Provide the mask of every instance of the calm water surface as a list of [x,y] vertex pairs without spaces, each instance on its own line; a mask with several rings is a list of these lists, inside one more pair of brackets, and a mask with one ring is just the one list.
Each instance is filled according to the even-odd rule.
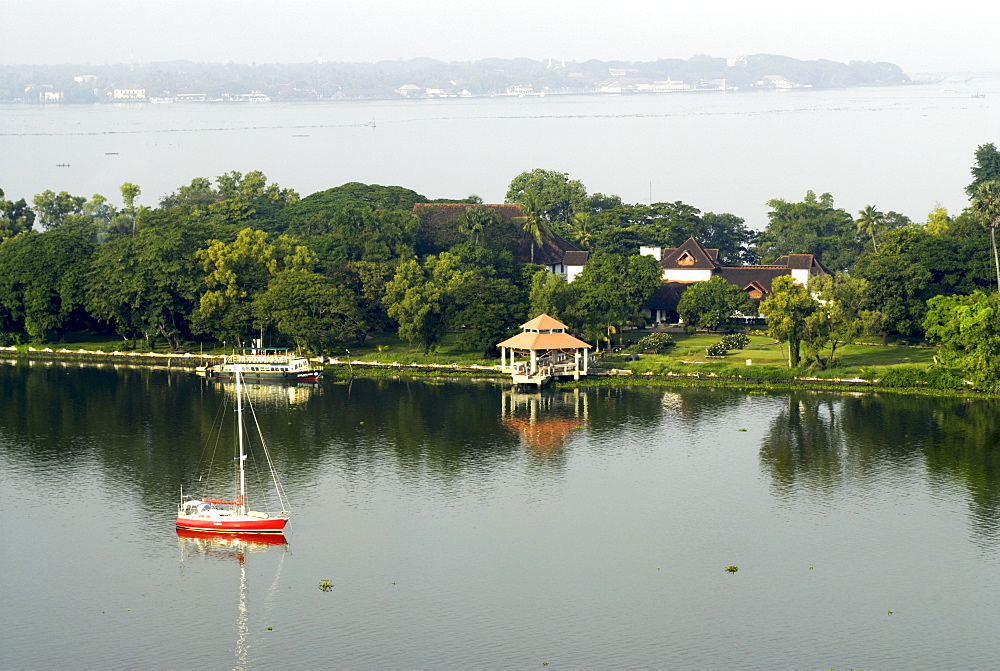
[[519,172],[539,168],[561,171],[583,181],[590,192],[618,194],[629,203],[682,201],[706,211],[734,213],[754,228],[764,228],[770,198],[800,201],[808,190],[832,193],[836,205],[854,213],[871,203],[922,222],[939,201],[954,214],[969,204],[965,192],[977,145],[1000,141],[1000,75],[964,75],[946,84],[823,91],[662,94],[646,96],[552,96],[536,98],[233,105],[218,104],[0,105],[0,184],[9,198],[27,198],[46,189],[87,196],[98,192],[120,205],[119,185],[128,180],[143,188],[139,203],[151,205],[196,177],[213,178],[229,171],[262,170],[270,179],[306,195],[351,181],[401,185],[433,198],[461,198],[475,192],[487,202],[502,202],[508,184]]
[[909,668],[994,667],[1000,659],[994,624],[1000,620],[999,475],[996,401],[814,393],[749,394],[717,390],[610,389],[516,394],[494,383],[354,380],[307,387],[256,386],[253,400],[295,508],[286,546],[258,547],[179,539],[172,526],[179,484],[189,485],[222,396],[232,389],[181,370],[0,364],[0,484],[6,501],[0,591],[4,667],[389,668],[637,668]]

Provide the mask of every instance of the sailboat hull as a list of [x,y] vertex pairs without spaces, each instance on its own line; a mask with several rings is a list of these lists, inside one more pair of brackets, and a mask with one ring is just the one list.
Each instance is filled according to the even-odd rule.
[[234,515],[227,519],[218,519],[178,516],[175,526],[179,529],[208,532],[235,533],[282,533],[288,521],[288,518],[263,518],[251,516]]

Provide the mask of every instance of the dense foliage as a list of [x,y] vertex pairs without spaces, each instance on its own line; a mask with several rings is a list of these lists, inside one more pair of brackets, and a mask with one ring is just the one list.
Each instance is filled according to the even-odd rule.
[[[685,203],[626,204],[614,195],[588,192],[582,183],[559,171],[537,169],[514,176],[507,192],[508,205],[485,206],[476,196],[434,202],[405,187],[350,183],[303,197],[255,172],[196,179],[161,198],[158,207],[136,207],[139,185],[123,183],[120,207],[98,194],[88,198],[50,191],[16,199],[0,190],[0,343],[53,342],[76,330],[116,334],[128,343],[161,341],[174,352],[202,339],[239,346],[259,337],[269,344],[288,344],[316,354],[332,353],[377,332],[392,330],[412,345],[431,353],[446,331],[459,331],[465,347],[495,357],[495,345],[542,311],[566,323],[572,332],[600,345],[627,328],[644,325],[643,306],[661,285],[661,268],[653,257],[639,253],[640,246],[675,247],[691,237],[716,250],[723,264],[769,262],[788,254],[811,254],[831,272],[803,287],[787,275],[774,278],[769,296],[755,307],[742,289],[719,278],[691,285],[682,295],[678,310],[688,324],[717,329],[735,314],[763,314],[768,332],[787,346],[789,368],[836,366],[838,348],[865,334],[929,338],[941,346],[940,365],[981,388],[995,388],[1000,375],[996,332],[1000,270],[994,235],[1000,222],[1000,157],[991,143],[977,148],[969,208],[955,216],[937,207],[923,224],[869,205],[854,216],[834,206],[832,196],[809,191],[801,203],[771,200],[768,227],[756,234],[736,215],[707,213]],[[589,251],[589,260],[572,282],[535,264],[535,255],[560,236]],[[643,341],[642,351],[659,351],[671,345],[664,339]],[[740,345],[731,339],[720,346],[727,351]],[[954,379],[937,374],[941,385]]]

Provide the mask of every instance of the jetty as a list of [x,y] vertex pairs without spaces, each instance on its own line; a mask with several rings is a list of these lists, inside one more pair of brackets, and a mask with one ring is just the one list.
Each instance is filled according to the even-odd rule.
[[589,372],[591,345],[569,334],[566,325],[544,313],[521,325],[522,332],[498,344],[501,354],[501,369],[511,374],[515,385],[535,385],[539,387],[556,378],[570,378],[578,380]]

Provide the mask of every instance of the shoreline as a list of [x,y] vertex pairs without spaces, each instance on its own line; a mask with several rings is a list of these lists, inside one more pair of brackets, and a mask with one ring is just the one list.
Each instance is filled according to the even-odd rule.
[[[964,389],[939,389],[927,387],[882,387],[877,381],[858,378],[820,378],[812,376],[793,376],[788,379],[770,381],[723,377],[713,373],[697,373],[637,374],[625,369],[600,369],[580,380],[555,381],[547,387],[551,389],[606,387],[656,387],[679,388],[710,387],[745,390],[752,393],[767,390],[782,391],[811,390],[855,393],[876,392],[983,398],[1000,398],[1000,394]],[[512,379],[497,366],[425,363],[390,363],[318,357],[316,361],[323,365],[324,374],[338,380],[360,377],[471,379],[514,386]],[[103,351],[99,350],[38,348],[30,347],[22,351],[14,347],[0,347],[0,360],[57,363],[96,363],[112,365],[130,364],[144,367],[193,369],[224,357],[215,354]]]

